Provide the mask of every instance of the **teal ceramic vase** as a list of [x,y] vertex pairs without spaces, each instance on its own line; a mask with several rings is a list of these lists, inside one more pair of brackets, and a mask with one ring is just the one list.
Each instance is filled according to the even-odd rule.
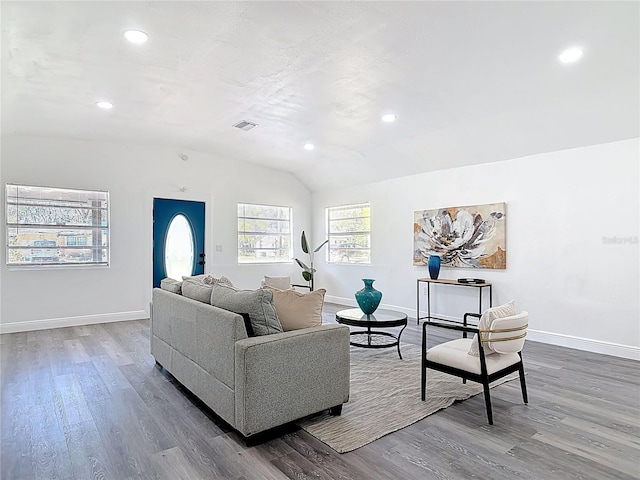
[[379,305],[382,297],[382,293],[373,287],[373,282],[376,280],[370,279],[361,279],[364,283],[364,288],[355,293],[356,300],[361,310],[368,315],[373,314]]
[[430,255],[428,261],[428,268],[431,279],[437,279],[439,275],[441,260],[439,256],[435,255]]

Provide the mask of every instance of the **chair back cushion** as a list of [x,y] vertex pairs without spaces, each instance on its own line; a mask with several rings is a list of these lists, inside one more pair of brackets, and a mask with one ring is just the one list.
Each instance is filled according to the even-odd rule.
[[[515,305],[515,301],[511,301],[499,306],[489,308],[483,313],[478,325],[479,330],[489,330],[493,321],[498,318],[508,317],[516,314]],[[479,351],[477,333],[474,337],[469,350],[468,355],[479,356]],[[494,353],[490,345],[484,343],[483,347],[485,355],[488,355]],[[486,340],[486,334],[482,334],[481,338]]]
[[516,353],[521,351],[525,342],[526,330],[528,326],[528,313],[524,311],[519,314],[507,317],[494,319],[491,324],[490,331],[487,335],[488,342],[486,344],[490,349],[497,353]]

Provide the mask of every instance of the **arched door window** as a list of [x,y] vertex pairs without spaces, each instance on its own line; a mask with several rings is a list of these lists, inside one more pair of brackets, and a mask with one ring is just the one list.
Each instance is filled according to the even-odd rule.
[[182,214],[178,214],[173,218],[168,227],[164,251],[165,265],[167,277],[177,280],[182,280],[182,276],[190,276],[193,274],[194,254],[194,239],[192,227],[186,217]]

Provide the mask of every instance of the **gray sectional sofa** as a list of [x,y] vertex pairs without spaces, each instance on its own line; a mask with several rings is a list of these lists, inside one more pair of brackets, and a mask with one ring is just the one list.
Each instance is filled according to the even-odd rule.
[[156,288],[153,292],[151,315],[151,352],[157,363],[168,370],[174,377],[242,435],[247,437],[321,411],[330,408],[334,414],[339,414],[343,403],[349,399],[349,328],[343,325],[326,324],[321,326],[260,336],[248,337],[244,316],[181,295]]

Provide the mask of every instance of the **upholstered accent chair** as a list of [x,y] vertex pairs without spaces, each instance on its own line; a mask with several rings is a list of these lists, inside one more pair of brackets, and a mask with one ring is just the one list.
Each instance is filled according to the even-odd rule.
[[[428,319],[423,325],[422,340],[422,358],[421,395],[424,402],[426,396],[427,370],[431,369],[461,377],[463,382],[469,380],[483,384],[488,421],[489,424],[493,424],[493,418],[489,384],[516,371],[518,371],[524,403],[528,403],[522,354],[528,323],[528,312],[521,313],[500,318],[492,318],[488,325],[481,320],[478,326],[469,326],[468,317],[482,318],[479,314],[471,313],[464,314],[463,322],[436,321]],[[427,330],[429,326],[442,328],[462,332],[463,338],[446,342],[427,349]],[[473,338],[466,338],[468,333],[476,334]],[[471,347],[475,341],[478,349]]]

